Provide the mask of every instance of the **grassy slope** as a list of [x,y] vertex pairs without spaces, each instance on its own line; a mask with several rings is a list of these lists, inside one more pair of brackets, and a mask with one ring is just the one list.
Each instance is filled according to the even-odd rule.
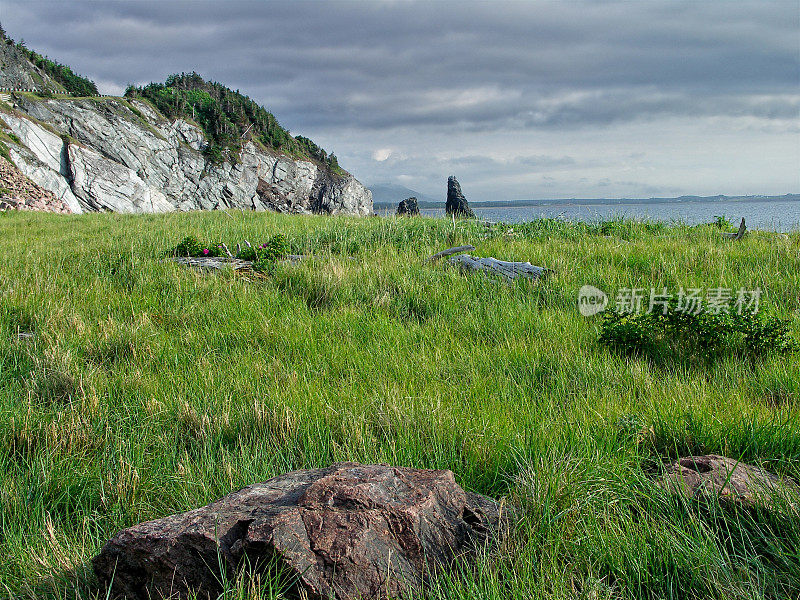
[[[514,227],[519,236],[488,235],[480,225],[428,219],[348,219],[217,212],[151,216],[0,214],[0,590],[38,597],[92,597],[87,560],[121,527],[204,504],[230,491],[289,470],[347,460],[452,469],[463,486],[492,495],[513,493],[527,499],[527,518],[501,555],[488,558],[464,577],[439,583],[429,594],[444,598],[763,598],[796,597],[800,591],[800,523],[774,515],[726,512],[712,505],[684,503],[655,488],[648,476],[664,457],[682,453],[721,452],[796,477],[800,474],[800,366],[795,355],[753,364],[734,359],[709,369],[661,368],[615,356],[596,345],[596,323],[576,311],[576,290],[587,282],[610,291],[622,287],[761,287],[765,310],[799,322],[800,235],[752,234],[739,244],[721,239],[716,229],[610,223],[595,229],[546,221]],[[277,231],[287,234],[295,252],[314,252],[320,259],[278,269],[268,280],[250,282],[229,274],[205,277],[159,260],[160,253],[187,234],[229,242],[264,240]],[[479,253],[551,267],[557,273],[544,283],[506,286],[424,262],[425,256],[456,243],[475,243]],[[15,341],[17,329],[36,331],[33,341]],[[240,593],[243,598],[271,597],[270,592]]]

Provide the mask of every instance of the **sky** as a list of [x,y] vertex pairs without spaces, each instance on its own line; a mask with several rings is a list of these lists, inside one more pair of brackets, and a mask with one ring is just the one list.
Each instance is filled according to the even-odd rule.
[[194,71],[236,89],[266,106],[291,133],[305,135],[338,156],[340,164],[365,183],[396,183],[436,198],[445,196],[447,175],[457,175],[467,199],[478,201],[559,198],[777,194],[800,193],[800,13],[797,0],[759,1],[535,1],[525,2],[411,1],[313,2],[122,0],[100,2],[1,0],[0,19],[9,36],[93,79],[103,93],[120,94],[127,85],[163,81],[170,73]]

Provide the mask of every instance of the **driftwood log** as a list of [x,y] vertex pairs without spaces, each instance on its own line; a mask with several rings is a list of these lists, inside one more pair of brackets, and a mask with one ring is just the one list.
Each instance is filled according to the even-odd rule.
[[479,270],[500,275],[507,281],[522,277],[530,279],[537,279],[551,270],[533,265],[529,262],[516,262],[502,261],[492,257],[477,258],[467,254],[459,254],[471,250],[475,250],[474,246],[466,245],[444,250],[430,257],[431,262],[450,255],[449,263],[458,265],[464,270]]
[[449,262],[459,265],[463,270],[479,270],[499,275],[508,281],[521,277],[532,279],[537,279],[550,271],[545,268],[533,265],[529,262],[514,262],[504,261],[491,257],[479,258],[466,254],[450,257]]
[[745,235],[747,230],[745,222],[745,218],[743,217],[740,224],[738,231],[735,233],[722,232],[722,236],[729,239],[737,240],[741,240]]
[[[208,271],[226,268],[231,268],[236,271],[248,270],[252,270],[253,265],[253,261],[249,261],[230,257],[169,257],[168,260],[203,271]],[[305,257],[302,255],[288,255],[285,260],[292,263],[300,262]]]
[[429,258],[430,261],[434,261],[444,257],[473,250],[476,248],[471,245],[465,245],[447,249],[438,253],[434,255]]

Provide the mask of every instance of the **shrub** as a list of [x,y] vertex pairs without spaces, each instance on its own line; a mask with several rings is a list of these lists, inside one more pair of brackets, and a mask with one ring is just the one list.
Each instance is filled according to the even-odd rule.
[[765,318],[753,311],[711,313],[705,312],[695,313],[677,310],[676,305],[670,305],[665,313],[655,312],[633,314],[605,313],[598,342],[626,355],[643,356],[659,361],[666,359],[711,361],[724,356],[737,356],[755,358],[771,353],[788,353],[798,350],[798,344],[789,333],[789,322],[773,317]]
[[258,260],[258,253],[256,248],[250,247],[245,247],[236,253],[236,258],[243,260],[250,261],[254,261]]
[[[74,96],[94,96],[99,94],[98,90],[94,82],[86,78],[76,74],[68,67],[39,54],[25,47],[22,41],[15,46],[24,53],[31,62],[43,71],[54,80],[64,86],[68,93]],[[52,97],[50,96],[43,96],[43,92],[38,94],[43,97]]]
[[264,260],[273,261],[281,260],[287,256],[289,252],[289,247],[287,238],[282,234],[277,234],[272,236],[269,241],[261,246],[259,250],[259,258]]
[[237,252],[236,258],[256,262],[260,261],[273,262],[283,259],[288,255],[289,248],[287,238],[281,234],[276,234],[267,242],[255,247],[246,247]]
[[193,236],[187,236],[178,244],[172,254],[176,256],[183,256],[200,257],[204,256],[211,257],[217,257],[222,255],[222,245],[218,243],[203,243],[199,241]]
[[177,256],[199,256],[202,252],[202,248],[200,243],[195,236],[186,236],[176,247],[174,253]]
[[720,229],[730,229],[734,224],[724,215],[715,215],[711,224],[715,226]]

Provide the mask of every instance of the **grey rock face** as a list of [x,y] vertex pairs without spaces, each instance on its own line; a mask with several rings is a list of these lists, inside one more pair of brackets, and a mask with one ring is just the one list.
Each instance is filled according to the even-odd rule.
[[420,213],[417,198],[411,197],[401,201],[398,205],[396,213],[399,216],[418,216]]
[[750,506],[760,506],[769,509],[777,495],[788,502],[782,504],[796,508],[795,500],[800,499],[800,490],[795,483],[787,480],[783,481],[775,475],[761,468],[743,463],[727,457],[717,455],[688,456],[680,459],[669,466],[663,478],[658,482],[661,487],[681,494],[691,498],[702,496],[716,496],[720,501]]
[[0,77],[0,87],[45,90],[53,92],[65,92],[63,86],[52,79],[43,71],[31,63],[25,54],[14,45],[5,43],[5,40],[0,39]]
[[446,213],[457,217],[474,218],[474,214],[461,190],[460,185],[455,176],[449,176],[448,181],[446,207]]
[[169,121],[144,101],[129,102],[113,98],[32,100],[20,97],[16,104],[17,114],[2,116],[8,130],[18,136],[22,144],[16,148],[16,165],[35,182],[61,196],[65,196],[65,185],[78,209],[72,212],[106,210],[125,212],[160,212],[174,210],[237,208],[286,212],[367,215],[373,211],[371,193],[351,175],[339,176],[309,160],[295,160],[246,142],[237,163],[227,161],[217,165],[207,162],[201,151],[206,145],[203,131],[184,120]]
[[185,599],[193,590],[199,598],[216,598],[220,591],[221,570],[231,577],[246,560],[255,571],[278,564],[296,584],[293,592],[318,600],[334,596],[341,600],[393,597],[420,586],[433,570],[451,568],[457,561],[470,559],[478,547],[506,523],[497,502],[460,489],[450,472],[340,462],[328,468],[292,472],[237,491],[203,508],[141,524],[118,533],[92,562],[101,584],[112,587],[111,596],[138,599],[174,594]]

